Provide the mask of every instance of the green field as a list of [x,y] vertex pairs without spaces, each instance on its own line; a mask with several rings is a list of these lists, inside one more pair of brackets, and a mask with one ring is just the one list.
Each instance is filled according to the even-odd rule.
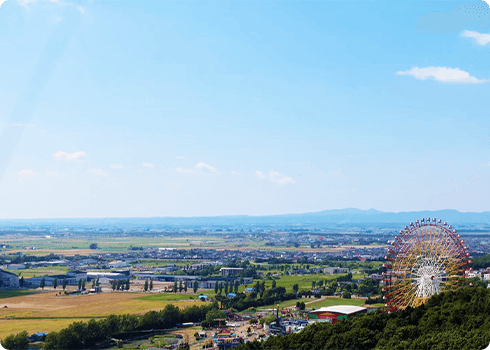
[[[288,292],[291,291],[294,284],[298,284],[300,290],[310,290],[312,286],[313,281],[317,282],[321,280],[333,281],[338,277],[342,276],[346,276],[348,274],[325,275],[321,274],[315,275],[285,275],[281,276],[276,280],[277,286],[281,286],[285,287]],[[355,280],[365,277],[365,274],[354,273],[352,279]],[[266,281],[266,286],[270,287],[273,281]]]
[[20,296],[32,294],[37,292],[30,290],[6,290],[0,289],[0,299]]

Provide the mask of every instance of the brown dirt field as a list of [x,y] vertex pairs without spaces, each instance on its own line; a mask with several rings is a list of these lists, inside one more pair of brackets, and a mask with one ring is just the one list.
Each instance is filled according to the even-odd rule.
[[[182,308],[192,305],[194,305],[195,301],[169,301],[137,300],[136,298],[148,295],[144,293],[112,292],[74,296],[56,296],[56,292],[43,293],[3,299],[0,300],[0,319],[10,317],[82,317],[105,316],[112,314],[142,314],[151,310],[161,310],[169,303]],[[3,308],[6,304],[7,308]]]

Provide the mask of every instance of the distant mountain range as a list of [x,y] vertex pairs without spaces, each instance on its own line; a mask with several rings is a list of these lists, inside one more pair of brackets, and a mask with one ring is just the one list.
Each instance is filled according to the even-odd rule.
[[437,218],[452,224],[457,223],[490,223],[490,211],[478,213],[472,212],[461,212],[451,209],[432,211],[420,211],[400,212],[396,213],[392,212],[384,212],[373,209],[363,210],[352,208],[347,209],[327,210],[318,212],[301,214],[283,215],[283,217],[300,218],[315,218],[315,220],[332,223],[408,223],[417,219],[426,218]]
[[346,209],[330,210],[309,213],[262,216],[249,216],[245,215],[229,216],[194,217],[159,217],[137,218],[114,218],[58,219],[7,220],[0,220],[0,226],[12,224],[29,226],[54,224],[102,226],[140,225],[155,226],[180,226],[251,225],[313,225],[336,224],[341,225],[379,223],[395,223],[405,225],[415,220],[427,217],[441,219],[451,224],[490,224],[490,211],[478,213],[472,212],[460,212],[456,210],[419,211],[403,212],[384,212],[372,209],[364,210],[350,208]]

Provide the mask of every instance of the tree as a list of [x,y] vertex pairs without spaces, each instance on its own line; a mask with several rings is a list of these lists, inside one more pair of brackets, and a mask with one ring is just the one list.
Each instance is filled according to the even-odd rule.
[[58,279],[55,277],[53,280],[53,288],[56,289],[58,285]]
[[91,244],[90,244],[89,248],[92,249],[98,249],[98,247],[97,243],[93,243]]
[[146,278],[144,286],[144,290],[145,292],[148,291],[149,284],[147,279]]
[[3,347],[9,350],[27,350],[29,345],[28,334],[26,331],[24,331],[16,335],[12,334],[6,337],[1,343]]
[[130,287],[130,281],[128,278],[126,281],[126,290],[129,291]]
[[173,292],[176,293],[178,288],[178,285],[176,280],[173,285]]
[[44,289],[45,285],[45,278],[43,277],[40,282],[40,288]]
[[179,281],[179,293],[181,293],[183,289],[183,285],[182,281],[183,280]]
[[85,279],[82,279],[82,290],[85,290]]
[[217,282],[216,281],[214,289],[216,295],[218,292],[219,287]]
[[82,281],[80,278],[78,281],[78,290],[81,290],[82,286]]
[[228,294],[228,282],[226,281],[224,286],[224,290],[225,294]]
[[275,289],[277,284],[275,280],[273,280],[272,283],[272,288]]
[[240,281],[235,281],[234,286],[234,293],[237,294],[238,294],[239,282]]
[[150,280],[149,289],[150,291],[153,290],[153,282],[151,278]]
[[198,289],[198,282],[196,281],[194,281],[193,288],[193,292],[196,293]]
[[293,291],[297,294],[299,290],[299,286],[298,284],[294,284],[292,287]]
[[311,284],[312,284],[312,288],[313,290],[316,286],[316,281],[312,281]]
[[184,282],[183,286],[185,294],[186,293],[187,293],[188,286],[187,288],[187,282]]
[[24,277],[22,276],[19,280],[19,285],[22,289],[24,285]]

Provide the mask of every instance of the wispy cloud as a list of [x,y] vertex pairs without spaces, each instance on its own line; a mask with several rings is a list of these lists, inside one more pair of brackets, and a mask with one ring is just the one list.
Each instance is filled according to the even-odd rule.
[[213,167],[209,165],[202,162],[200,162],[194,167],[197,169],[204,172],[215,173],[217,173],[217,170]]
[[58,172],[57,172],[46,172],[46,175],[55,177],[60,175],[59,174]]
[[59,151],[55,153],[54,152],[54,156],[55,160],[77,161],[78,160],[85,160],[88,158],[85,152],[81,151],[70,153],[62,151]]
[[155,164],[151,163],[143,163],[142,166],[145,167],[151,168],[155,167]]
[[275,183],[279,185],[293,184],[296,182],[290,177],[280,173],[273,170],[272,170],[267,174],[261,171],[257,170],[254,175],[256,177],[261,180],[266,180]]
[[240,175],[240,173],[234,170],[233,169],[230,173],[233,175]]
[[254,175],[256,177],[262,180],[266,178],[266,175],[261,171],[257,170]]
[[110,168],[115,169],[122,169],[123,167],[123,165],[119,164],[110,164]]
[[458,69],[460,68],[438,67],[429,67],[423,68],[415,67],[410,70],[404,71],[400,71],[395,74],[400,75],[409,75],[419,80],[426,80],[431,78],[437,81],[445,83],[459,83],[468,84],[483,83],[488,81],[471,76],[468,72]]
[[0,0],[0,8],[5,1],[6,3],[6,0]]
[[461,35],[462,37],[471,38],[475,40],[478,44],[484,46],[489,44],[490,42],[490,34],[480,33],[476,31],[474,31],[464,30]]
[[183,174],[204,175],[208,174],[209,175],[219,175],[220,173],[217,169],[210,165],[202,162],[198,162],[194,167],[195,168],[182,168],[180,167],[175,170]]
[[19,171],[18,176],[19,174],[19,182],[21,182],[32,177],[35,173],[31,170],[30,169],[27,169]]
[[92,168],[86,170],[90,173],[97,176],[106,177],[110,175],[110,174],[100,169]]

